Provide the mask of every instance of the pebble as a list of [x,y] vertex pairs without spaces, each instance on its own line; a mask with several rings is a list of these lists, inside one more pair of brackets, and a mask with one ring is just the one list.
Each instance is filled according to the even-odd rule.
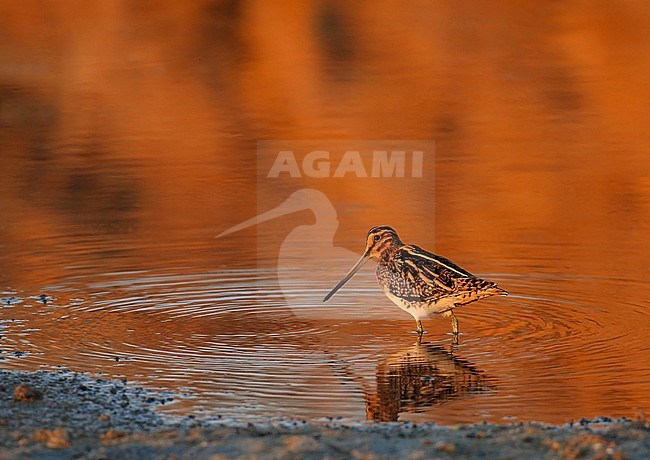
[[23,384],[17,385],[14,390],[14,401],[32,401],[39,400],[43,399],[43,392],[35,387]]
[[70,445],[69,440],[69,432],[64,428],[60,427],[51,430],[45,429],[37,431],[33,436],[34,440],[45,444],[46,447],[56,449],[68,447]]

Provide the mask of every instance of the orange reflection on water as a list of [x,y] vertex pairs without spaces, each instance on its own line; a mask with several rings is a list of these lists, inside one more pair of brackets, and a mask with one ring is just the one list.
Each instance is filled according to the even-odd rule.
[[[167,371],[174,376],[165,385],[182,384],[221,404],[251,398],[268,413],[293,400],[303,415],[327,415],[327,410],[362,418],[369,386],[358,384],[360,377],[383,381],[374,372],[410,346],[410,318],[384,300],[371,297],[372,283],[352,285],[345,300],[359,317],[306,323],[287,307],[274,275],[256,270],[273,268],[284,239],[298,226],[316,222],[308,209],[215,241],[213,236],[259,213],[259,196],[278,206],[295,190],[260,181],[256,152],[258,140],[325,140],[419,139],[436,141],[435,159],[424,161],[425,181],[405,184],[351,177],[310,182],[335,205],[339,224],[332,244],[359,253],[368,227],[391,223],[407,241],[444,254],[476,274],[486,274],[513,293],[513,298],[472,305],[458,313],[465,336],[456,354],[495,379],[496,390],[426,405],[424,420],[476,420],[478,403],[491,418],[513,416],[559,421],[591,415],[629,415],[649,409],[650,351],[647,346],[650,189],[650,104],[650,11],[645,3],[532,5],[399,2],[350,3],[335,0],[297,5],[293,2],[91,3],[0,3],[0,165],[0,291],[25,299],[44,291],[58,298],[54,311],[29,299],[5,310],[3,351],[33,350],[27,357],[6,360],[7,368],[64,364],[77,369],[121,373],[142,381]],[[295,257],[329,269],[312,276],[314,290],[327,289],[337,267],[330,250],[309,248]],[[431,335],[444,341],[447,321],[429,320]],[[265,377],[278,385],[305,385],[293,393],[264,387]],[[284,351],[299,377],[280,373]],[[384,321],[364,320],[363,309],[387,316]],[[131,353],[133,361],[113,364],[111,355]],[[322,398],[300,398],[314,388]],[[252,365],[260,374],[258,379],[245,374]],[[359,364],[343,372],[339,363]],[[212,386],[222,378],[228,389]],[[301,294],[306,286],[288,287]]]

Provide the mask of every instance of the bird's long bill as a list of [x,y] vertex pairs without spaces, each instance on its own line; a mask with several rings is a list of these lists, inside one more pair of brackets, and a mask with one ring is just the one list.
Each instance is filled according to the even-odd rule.
[[325,302],[331,298],[342,286],[346,284],[349,280],[367,261],[371,257],[367,254],[364,254],[354,266],[336,286],[324,297],[323,302]]

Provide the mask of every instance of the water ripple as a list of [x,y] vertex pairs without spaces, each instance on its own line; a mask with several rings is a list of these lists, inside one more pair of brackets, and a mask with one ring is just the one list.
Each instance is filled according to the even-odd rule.
[[[589,394],[594,412],[610,413],[625,406],[628,395],[646,391],[650,375],[647,364],[648,348],[637,328],[649,319],[642,302],[623,304],[624,315],[593,300],[593,278],[575,277],[492,275],[511,291],[510,297],[489,299],[457,310],[463,332],[459,346],[451,345],[448,318],[426,319],[424,344],[416,345],[412,319],[381,296],[370,275],[363,278],[338,301],[322,310],[322,289],[309,289],[304,280],[279,286],[275,270],[255,269],[183,274],[145,272],[109,273],[89,281],[79,277],[69,283],[48,288],[57,297],[46,304],[15,293],[23,302],[11,304],[14,320],[4,322],[3,357],[8,368],[62,367],[126,377],[146,384],[186,390],[188,397],[164,410],[251,417],[270,414],[312,418],[326,416],[382,420],[407,419],[450,423],[475,421],[480,406],[481,418],[495,421],[519,419],[558,421],[584,414],[585,406],[578,394]],[[600,292],[618,289],[614,280],[599,280]],[[619,369],[636,366],[637,370],[622,378]]]

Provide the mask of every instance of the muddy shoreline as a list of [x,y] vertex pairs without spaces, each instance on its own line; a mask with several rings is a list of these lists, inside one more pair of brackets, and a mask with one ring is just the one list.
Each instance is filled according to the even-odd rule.
[[504,425],[481,424],[446,427],[433,424],[389,423],[368,424],[335,422],[309,423],[297,420],[271,420],[262,423],[163,417],[155,407],[172,402],[175,394],[147,390],[123,381],[96,379],[89,375],[67,371],[39,372],[0,371],[0,459],[19,458],[121,458],[138,459],[161,458],[370,458],[553,458],[650,459],[650,424],[643,420],[611,419],[583,420],[577,423],[558,426],[535,423]]

